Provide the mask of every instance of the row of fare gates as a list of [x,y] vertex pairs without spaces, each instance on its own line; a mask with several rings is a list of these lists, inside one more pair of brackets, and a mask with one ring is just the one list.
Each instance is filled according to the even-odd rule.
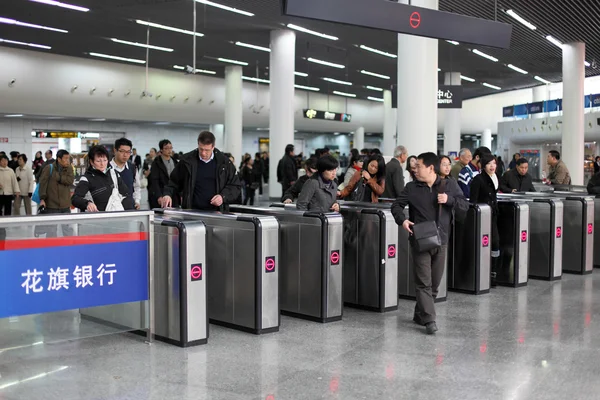
[[[342,202],[340,213],[321,213],[298,211],[294,205],[274,204],[270,207],[232,206],[229,213],[207,213],[179,210],[155,210],[154,229],[154,332],[159,340],[183,347],[208,343],[210,323],[258,334],[279,331],[281,314],[323,323],[342,320],[344,305],[382,313],[396,310],[400,301],[415,299],[411,253],[408,234],[396,224],[391,213],[391,202],[377,204]],[[594,217],[600,218],[600,198],[573,192],[503,194],[499,198],[499,224],[502,266],[498,272],[497,284],[516,288],[527,285],[529,279],[560,280],[563,273],[587,274],[592,272],[594,265],[600,267],[600,245],[594,243]],[[448,290],[482,296],[490,291],[491,237],[491,209],[486,205],[472,205],[466,215],[456,221],[448,249],[445,274],[436,302],[446,302]],[[92,317],[104,320],[118,319],[118,315],[97,314]]]

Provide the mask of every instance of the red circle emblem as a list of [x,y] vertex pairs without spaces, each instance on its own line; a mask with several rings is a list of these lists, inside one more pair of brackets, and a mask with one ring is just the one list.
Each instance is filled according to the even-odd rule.
[[333,264],[337,264],[339,262],[340,258],[340,257],[339,253],[334,251],[331,255],[331,263]]
[[388,257],[392,258],[395,257],[396,253],[396,247],[394,245],[390,245],[389,247],[388,245]]
[[482,238],[482,243],[483,247],[487,247],[489,244],[489,237],[488,235],[484,235]]
[[409,22],[410,20],[410,26],[414,29],[418,28],[420,26],[421,20],[421,16],[419,12],[413,12],[410,17]]
[[193,279],[200,279],[202,276],[202,268],[199,266],[194,266],[191,270],[190,274]]
[[561,238],[562,236],[562,231],[561,227],[557,227],[556,230],[556,236],[557,238]]
[[265,262],[265,267],[267,271],[273,271],[275,267],[275,260],[271,258],[268,258]]

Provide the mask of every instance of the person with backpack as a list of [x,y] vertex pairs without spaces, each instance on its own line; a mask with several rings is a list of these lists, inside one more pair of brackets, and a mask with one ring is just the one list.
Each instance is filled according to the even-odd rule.
[[133,198],[135,209],[139,209],[141,202],[141,188],[139,175],[137,174],[135,166],[130,160],[132,153],[132,143],[129,139],[123,138],[115,140],[114,153],[114,158],[110,162],[110,166],[120,174],[121,178],[129,190],[129,195]]

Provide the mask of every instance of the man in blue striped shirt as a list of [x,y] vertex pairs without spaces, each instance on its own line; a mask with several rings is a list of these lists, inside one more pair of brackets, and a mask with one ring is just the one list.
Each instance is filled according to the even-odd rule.
[[486,153],[491,154],[490,148],[485,147],[480,147],[475,150],[472,161],[460,171],[458,178],[458,183],[464,195],[467,199],[470,198],[470,185],[474,177],[480,173],[480,160],[482,155]]

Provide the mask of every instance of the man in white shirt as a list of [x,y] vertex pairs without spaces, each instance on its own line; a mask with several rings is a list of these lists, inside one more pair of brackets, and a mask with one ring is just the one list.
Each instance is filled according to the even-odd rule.
[[121,138],[116,140],[114,148],[114,157],[110,164],[112,168],[119,172],[123,181],[127,186],[134,200],[135,206],[136,209],[140,209],[141,197],[141,190],[139,174],[136,173],[136,168],[130,160],[132,153],[132,142],[125,138]]

